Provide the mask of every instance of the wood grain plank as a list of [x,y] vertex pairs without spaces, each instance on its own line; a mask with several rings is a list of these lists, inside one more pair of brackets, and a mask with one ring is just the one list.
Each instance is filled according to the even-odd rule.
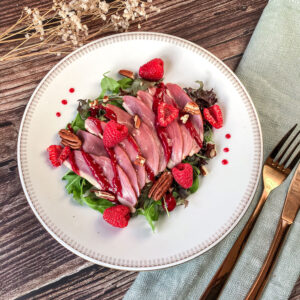
[[[51,284],[22,296],[17,299],[46,299],[50,297],[58,300],[63,299],[107,299],[121,299],[129,287],[135,279],[137,275],[137,272],[118,271],[101,267],[102,266],[93,265],[73,275],[65,277]],[[89,289],[86,289],[87,285]]]
[[[2,139],[0,146],[0,298],[9,299],[20,297],[24,299],[39,299],[44,298],[67,299],[82,298],[121,299],[136,276],[136,273],[113,270],[94,265],[79,258],[58,244],[41,226],[30,209],[23,193],[18,176],[16,155],[17,135],[22,115],[26,105],[35,87],[43,77],[61,58],[49,55],[0,63],[0,135]],[[188,1],[174,0],[170,1],[158,0],[153,3],[162,8],[161,14],[155,14],[142,24],[142,30],[163,32],[176,35],[194,42],[208,49],[227,63],[232,69],[236,67],[249,40],[263,9],[266,4],[267,0],[232,0]],[[49,0],[1,0],[0,5],[0,33],[17,19],[23,6],[49,6]],[[293,300],[300,295],[300,281],[291,296]],[[4,53],[6,47],[0,44],[0,53]],[[131,30],[137,30],[137,24],[133,24]]]

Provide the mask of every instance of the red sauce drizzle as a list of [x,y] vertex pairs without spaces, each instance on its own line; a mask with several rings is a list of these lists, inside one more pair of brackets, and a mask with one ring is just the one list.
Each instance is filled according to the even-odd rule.
[[67,105],[68,101],[65,99],[64,99],[60,102],[64,105]]
[[199,135],[192,123],[190,119],[189,118],[185,124],[186,127],[189,131],[191,135],[195,140],[200,148],[202,148],[203,144]]
[[74,131],[70,123],[66,125],[68,126],[67,127],[70,132],[74,133]]
[[165,156],[166,161],[169,162],[169,160],[171,156],[172,150],[172,146],[170,146],[168,140],[168,136],[165,128],[156,126],[157,133],[160,140],[162,144]]
[[153,106],[152,108],[155,114],[157,113],[157,109],[159,104],[164,101],[163,100],[162,97],[161,97],[166,90],[166,89],[165,85],[161,82],[158,86],[155,93],[153,97]]
[[155,178],[154,174],[152,170],[147,163],[144,164],[148,179],[153,182]]
[[85,161],[92,173],[96,180],[100,185],[102,190],[110,190],[111,187],[106,178],[103,174],[103,170],[102,169],[94,160],[91,156],[83,151],[81,151],[83,157]]
[[74,93],[75,91],[75,89],[74,88],[70,88],[69,91],[70,93]]
[[101,121],[97,118],[93,117],[88,117],[88,120],[92,121],[92,122],[97,128],[101,134],[103,134],[103,130],[101,125]]
[[111,163],[114,175],[113,182],[113,188],[114,192],[118,194],[121,198],[122,196],[122,188],[118,172],[117,167],[117,162],[115,153],[113,149],[105,147],[107,148],[105,148],[107,152],[108,153],[111,160]]
[[104,108],[105,112],[106,110],[105,117],[111,120],[113,120],[117,122],[117,117],[115,113],[113,112],[114,111],[106,107],[103,107],[101,104],[103,110]]
[[228,160],[227,159],[223,159],[222,162],[223,165],[227,165],[228,164]]
[[56,114],[57,117],[60,117],[61,115],[60,111],[59,113],[58,111]]
[[[130,143],[134,148],[137,152],[139,156],[140,155],[142,156],[140,149],[137,144],[133,137],[130,135],[129,134],[127,138]],[[145,166],[145,171],[146,169],[147,177],[150,179],[148,180],[154,181],[154,174],[152,170],[147,163],[147,161],[144,166]]]
[[157,113],[158,105],[163,102],[163,101],[162,97],[166,90],[165,84],[161,83],[160,83],[157,88],[155,93],[153,97],[153,104],[152,108],[155,115],[156,120],[155,121],[155,125],[158,136],[162,144],[166,161],[169,162],[171,155],[172,150],[172,146],[169,145],[168,140],[168,136],[165,128],[164,127],[160,127],[157,120]]
[[130,143],[138,153],[140,156],[141,154],[141,152],[136,142],[133,137],[129,134],[127,137],[127,138]]
[[225,138],[230,139],[231,137],[231,135],[229,134],[227,134],[226,133]]
[[227,147],[222,150],[225,152],[229,152],[229,147],[228,149]]
[[69,159],[69,161],[71,165],[72,171],[76,173],[78,176],[79,174],[79,169],[75,161],[74,157],[74,153],[71,149],[71,151],[68,157]]

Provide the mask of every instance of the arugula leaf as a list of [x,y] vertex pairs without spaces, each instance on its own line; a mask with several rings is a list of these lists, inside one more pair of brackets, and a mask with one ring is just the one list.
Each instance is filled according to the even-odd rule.
[[82,197],[82,201],[91,208],[98,211],[103,214],[104,210],[115,205],[115,204],[108,200],[100,198],[98,198],[92,194],[89,195],[84,197]]
[[124,90],[128,88],[132,85],[133,81],[131,78],[127,78],[126,77],[122,78],[122,79],[118,81],[119,87]]
[[73,129],[75,133],[80,129],[84,130],[85,128],[85,122],[82,118],[80,114],[81,113],[77,113],[77,114],[74,120],[72,121],[71,126]]
[[161,201],[156,201],[152,200],[152,203],[148,206],[143,209],[144,208],[141,208],[137,209],[138,214],[143,215],[144,215],[151,227],[153,232],[155,231],[155,226],[153,222],[157,221],[159,217],[160,212],[159,208],[161,204]]
[[87,181],[83,178],[79,176],[75,173],[72,171],[68,171],[62,178],[62,180],[66,180],[67,182],[66,186],[65,187],[68,193],[69,194],[73,194],[73,197],[76,201],[82,205],[83,203],[82,197],[86,192],[88,190],[93,186]]
[[102,91],[99,97],[99,98],[103,98],[104,96],[107,92],[108,91],[112,93],[118,94],[119,92],[120,84],[114,79],[105,75],[108,73],[104,73],[106,74],[103,74],[103,78],[101,81],[101,85]]

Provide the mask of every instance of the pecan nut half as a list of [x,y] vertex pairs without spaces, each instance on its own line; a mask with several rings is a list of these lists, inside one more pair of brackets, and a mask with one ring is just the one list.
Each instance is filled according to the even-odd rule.
[[217,154],[215,144],[208,142],[210,143],[205,144],[208,146],[206,146],[207,148],[205,152],[205,156],[209,158],[212,158],[216,156]]
[[133,79],[135,79],[134,73],[132,71],[128,70],[119,70],[119,74],[126,77]]
[[66,129],[62,129],[59,131],[59,135],[61,138],[61,142],[64,146],[68,146],[73,149],[80,149],[82,145],[82,143],[78,136],[70,131]]
[[116,199],[115,195],[109,192],[107,192],[99,190],[93,190],[93,191],[97,197],[111,201],[112,201],[112,202],[116,200]]
[[173,181],[173,177],[171,173],[172,172],[167,171],[163,173],[153,185],[150,190],[147,197],[152,198],[156,201],[160,200],[167,192],[169,189]]

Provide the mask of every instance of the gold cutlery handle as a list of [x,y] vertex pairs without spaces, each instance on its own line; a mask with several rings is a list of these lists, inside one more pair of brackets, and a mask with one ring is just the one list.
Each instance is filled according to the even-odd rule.
[[208,286],[200,298],[200,300],[216,300],[219,296],[229,277],[238,259],[242,252],[256,221],[269,194],[269,190],[268,192],[265,188],[260,199],[256,207],[242,231],[221,265],[216,273],[210,282]]
[[285,238],[291,224],[287,221],[283,219],[280,219],[277,228],[276,232],[268,253],[264,263],[257,277],[245,300],[254,300],[260,298],[265,286],[268,281],[276,261],[278,257]]

